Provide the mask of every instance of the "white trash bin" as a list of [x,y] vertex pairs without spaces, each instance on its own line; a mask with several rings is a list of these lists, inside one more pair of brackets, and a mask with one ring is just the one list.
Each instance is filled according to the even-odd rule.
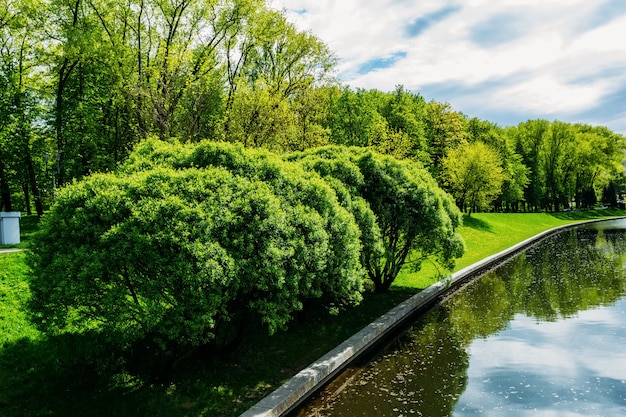
[[21,212],[0,212],[0,244],[20,244],[20,224]]

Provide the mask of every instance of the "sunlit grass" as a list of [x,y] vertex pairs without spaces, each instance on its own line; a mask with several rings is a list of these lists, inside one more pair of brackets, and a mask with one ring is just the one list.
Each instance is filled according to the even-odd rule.
[[458,259],[453,271],[448,271],[428,261],[424,262],[420,271],[412,272],[410,267],[405,267],[393,284],[397,286],[415,288],[424,288],[432,284],[445,275],[459,270],[516,244],[546,230],[574,222],[609,216],[623,216],[625,211],[605,209],[601,210],[578,211],[559,213],[476,213],[470,216],[464,215],[464,224],[459,231],[465,241],[466,251],[462,258]]
[[38,333],[34,328],[29,321],[24,307],[30,295],[30,290],[26,279],[27,275],[27,267],[24,260],[25,254],[20,252],[0,254],[0,348],[21,338],[25,338],[37,337]]

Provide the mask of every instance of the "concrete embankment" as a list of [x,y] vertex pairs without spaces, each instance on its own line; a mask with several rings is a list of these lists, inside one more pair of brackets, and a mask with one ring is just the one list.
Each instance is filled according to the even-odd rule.
[[283,417],[340,373],[351,363],[364,354],[405,327],[419,313],[432,305],[449,291],[469,280],[481,274],[543,239],[564,229],[575,227],[588,222],[583,222],[550,229],[459,271],[427,288],[395,307],[307,367],[244,413],[239,417]]

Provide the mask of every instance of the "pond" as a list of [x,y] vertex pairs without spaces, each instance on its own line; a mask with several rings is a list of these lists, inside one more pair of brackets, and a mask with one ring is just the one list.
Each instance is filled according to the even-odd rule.
[[568,230],[544,240],[457,291],[414,323],[407,331],[366,364],[350,368],[293,415],[338,417],[375,416],[508,416],[625,416],[626,409],[626,220],[614,220]]

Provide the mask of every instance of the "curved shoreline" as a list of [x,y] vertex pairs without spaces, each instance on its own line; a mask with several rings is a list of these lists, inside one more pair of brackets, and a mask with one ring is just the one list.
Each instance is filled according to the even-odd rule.
[[490,269],[536,243],[560,231],[591,223],[620,219],[625,217],[597,219],[560,226],[547,230],[458,271],[418,293],[396,306],[308,366],[245,412],[239,417],[281,417],[292,411],[310,396],[344,370],[347,366],[396,332],[420,312],[429,307],[449,291],[458,287],[473,277]]

